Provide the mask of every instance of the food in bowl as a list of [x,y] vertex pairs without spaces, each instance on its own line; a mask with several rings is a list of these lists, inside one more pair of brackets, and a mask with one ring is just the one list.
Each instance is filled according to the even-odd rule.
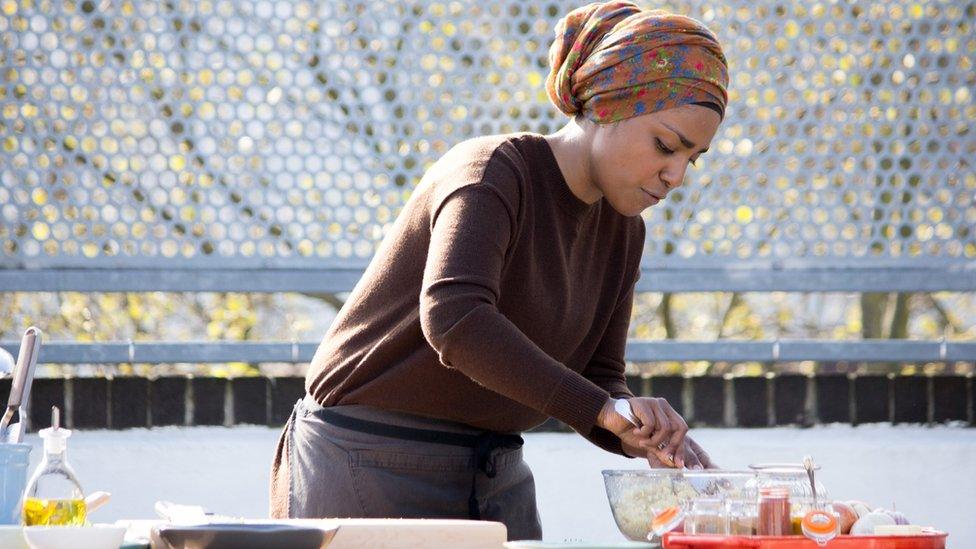
[[665,483],[652,483],[634,486],[623,487],[616,500],[616,507],[618,511],[614,513],[618,526],[624,535],[633,540],[646,540],[650,529],[650,523],[657,514],[674,507],[683,508],[698,494],[689,484],[679,482],[673,486]]
[[742,494],[747,482],[754,477],[754,473],[741,471],[706,470],[698,471],[671,469],[653,469],[649,470],[604,470],[603,474],[609,503],[618,528],[629,540],[646,541],[652,530],[652,521],[655,516],[671,507],[677,507],[686,510],[691,500],[699,496],[722,497],[735,497]]

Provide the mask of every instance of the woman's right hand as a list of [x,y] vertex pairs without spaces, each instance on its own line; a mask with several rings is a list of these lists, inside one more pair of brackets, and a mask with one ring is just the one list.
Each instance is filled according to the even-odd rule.
[[646,453],[649,460],[654,460],[667,466],[680,468],[685,466],[685,435],[688,430],[687,424],[664,398],[636,397],[629,400],[633,413],[641,423],[641,427],[636,427],[614,410],[615,399],[611,398],[605,403],[598,419],[599,426],[612,432],[619,437],[624,447],[639,448]]

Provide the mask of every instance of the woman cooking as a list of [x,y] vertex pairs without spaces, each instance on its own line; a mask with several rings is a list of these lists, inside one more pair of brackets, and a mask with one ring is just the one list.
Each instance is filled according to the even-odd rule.
[[[298,402],[280,437],[271,475],[271,515],[278,518],[351,517],[469,518],[500,521],[507,526],[510,539],[541,539],[532,473],[522,458],[520,433],[555,417],[606,451],[648,459],[651,466],[710,467],[708,456],[687,434],[687,424],[663,398],[635,398],[624,383],[624,352],[645,236],[642,212],[681,185],[687,166],[706,151],[725,113],[728,78],[726,60],[714,34],[694,19],[616,1],[588,5],[570,12],[557,24],[546,87],[551,101],[571,119],[552,135],[523,133],[475,138],[456,145],[431,167],[413,193],[315,353],[306,378],[307,396]],[[642,426],[637,429],[615,411],[616,399],[626,399]]]

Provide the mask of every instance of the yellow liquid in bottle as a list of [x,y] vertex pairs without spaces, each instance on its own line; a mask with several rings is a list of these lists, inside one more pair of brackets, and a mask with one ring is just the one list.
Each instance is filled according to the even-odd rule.
[[40,525],[45,526],[80,526],[85,524],[87,511],[85,502],[81,499],[49,499],[27,498],[24,503],[23,514],[25,525],[30,526]]

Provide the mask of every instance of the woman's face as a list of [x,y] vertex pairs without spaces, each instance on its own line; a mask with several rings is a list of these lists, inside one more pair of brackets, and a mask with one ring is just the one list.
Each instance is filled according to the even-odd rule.
[[640,215],[642,211],[664,199],[669,192],[681,185],[688,165],[695,162],[708,148],[721,122],[720,115],[709,108],[697,105],[687,105],[676,108],[660,111],[627,119],[615,124],[602,125],[588,122],[586,132],[593,132],[590,150],[590,179],[616,211],[626,216]]

